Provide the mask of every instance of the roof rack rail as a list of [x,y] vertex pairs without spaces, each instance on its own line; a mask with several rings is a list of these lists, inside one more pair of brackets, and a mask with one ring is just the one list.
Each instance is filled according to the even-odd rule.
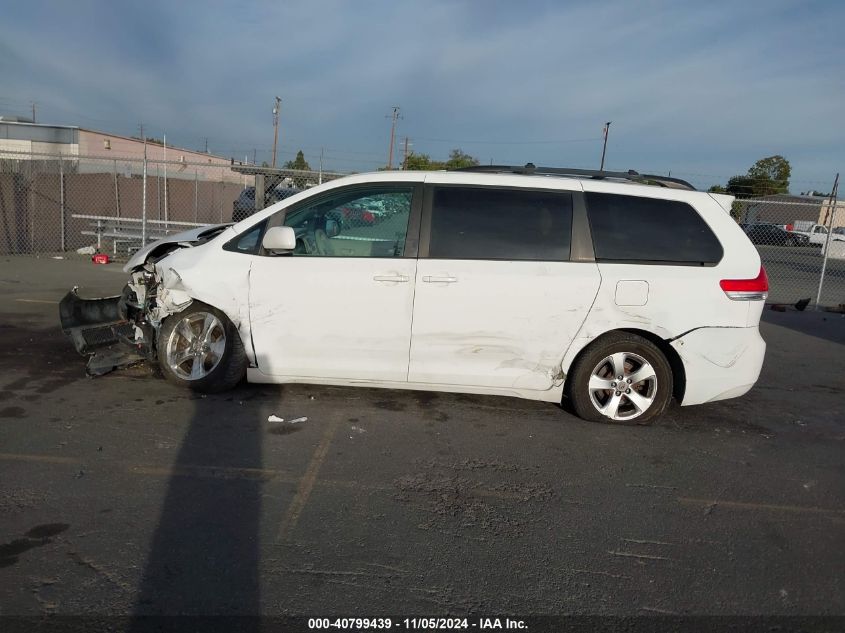
[[665,176],[648,174],[641,174],[633,170],[623,172],[557,167],[538,167],[529,162],[523,166],[499,165],[481,165],[459,168],[453,171],[484,173],[505,173],[529,175],[550,175],[579,178],[625,180],[642,184],[655,184],[662,187],[681,189],[695,190],[695,187],[685,180]]

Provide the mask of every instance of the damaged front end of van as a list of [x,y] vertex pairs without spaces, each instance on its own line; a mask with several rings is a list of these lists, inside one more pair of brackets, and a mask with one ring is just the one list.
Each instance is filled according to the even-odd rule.
[[219,235],[229,224],[199,227],[158,241],[138,251],[123,268],[131,276],[120,295],[89,299],[80,296],[79,287],[74,287],[59,303],[59,314],[61,326],[79,354],[88,357],[86,371],[89,376],[100,376],[113,370],[156,359],[156,337],[162,322],[166,317],[186,309],[193,301],[192,297],[187,293],[177,272],[166,265],[166,258],[175,251],[200,245]]

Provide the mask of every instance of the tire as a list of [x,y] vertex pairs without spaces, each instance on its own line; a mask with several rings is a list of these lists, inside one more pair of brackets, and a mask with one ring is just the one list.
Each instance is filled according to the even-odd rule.
[[[673,379],[671,367],[663,352],[652,342],[640,336],[624,332],[612,332],[596,340],[583,351],[573,365],[566,383],[566,394],[576,414],[583,419],[591,421],[624,424],[648,424],[661,415],[669,405],[673,392]],[[620,371],[623,378],[625,389],[616,391]],[[608,385],[606,389],[599,388],[604,384]],[[616,415],[611,414],[616,405]],[[631,375],[633,382],[627,383]]]
[[233,388],[243,379],[248,363],[238,331],[224,313],[209,305],[195,301],[184,311],[167,317],[159,330],[157,341],[157,353],[160,368],[166,379],[175,385],[196,391],[208,393],[224,391]]

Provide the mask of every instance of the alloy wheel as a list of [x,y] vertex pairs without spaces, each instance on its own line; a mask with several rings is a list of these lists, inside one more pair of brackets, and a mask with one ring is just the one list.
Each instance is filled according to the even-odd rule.
[[601,360],[591,372],[588,386],[591,402],[599,413],[614,420],[627,421],[642,415],[654,402],[657,392],[657,379],[655,370],[647,360],[639,355],[627,352],[617,352]]
[[167,342],[166,351],[166,362],[174,374],[183,380],[192,381],[199,380],[209,375],[220,363],[226,348],[226,334],[224,325],[218,317],[209,312],[196,312],[182,318],[173,329]]

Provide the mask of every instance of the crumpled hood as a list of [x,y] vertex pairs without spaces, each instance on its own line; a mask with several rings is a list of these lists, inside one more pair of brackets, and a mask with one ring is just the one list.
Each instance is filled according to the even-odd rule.
[[222,224],[212,224],[193,228],[183,232],[177,233],[160,240],[151,243],[136,252],[124,266],[123,270],[128,273],[145,262],[147,258],[151,253],[162,245],[182,243],[183,242],[196,242],[205,234],[230,225],[232,223],[224,223]]

